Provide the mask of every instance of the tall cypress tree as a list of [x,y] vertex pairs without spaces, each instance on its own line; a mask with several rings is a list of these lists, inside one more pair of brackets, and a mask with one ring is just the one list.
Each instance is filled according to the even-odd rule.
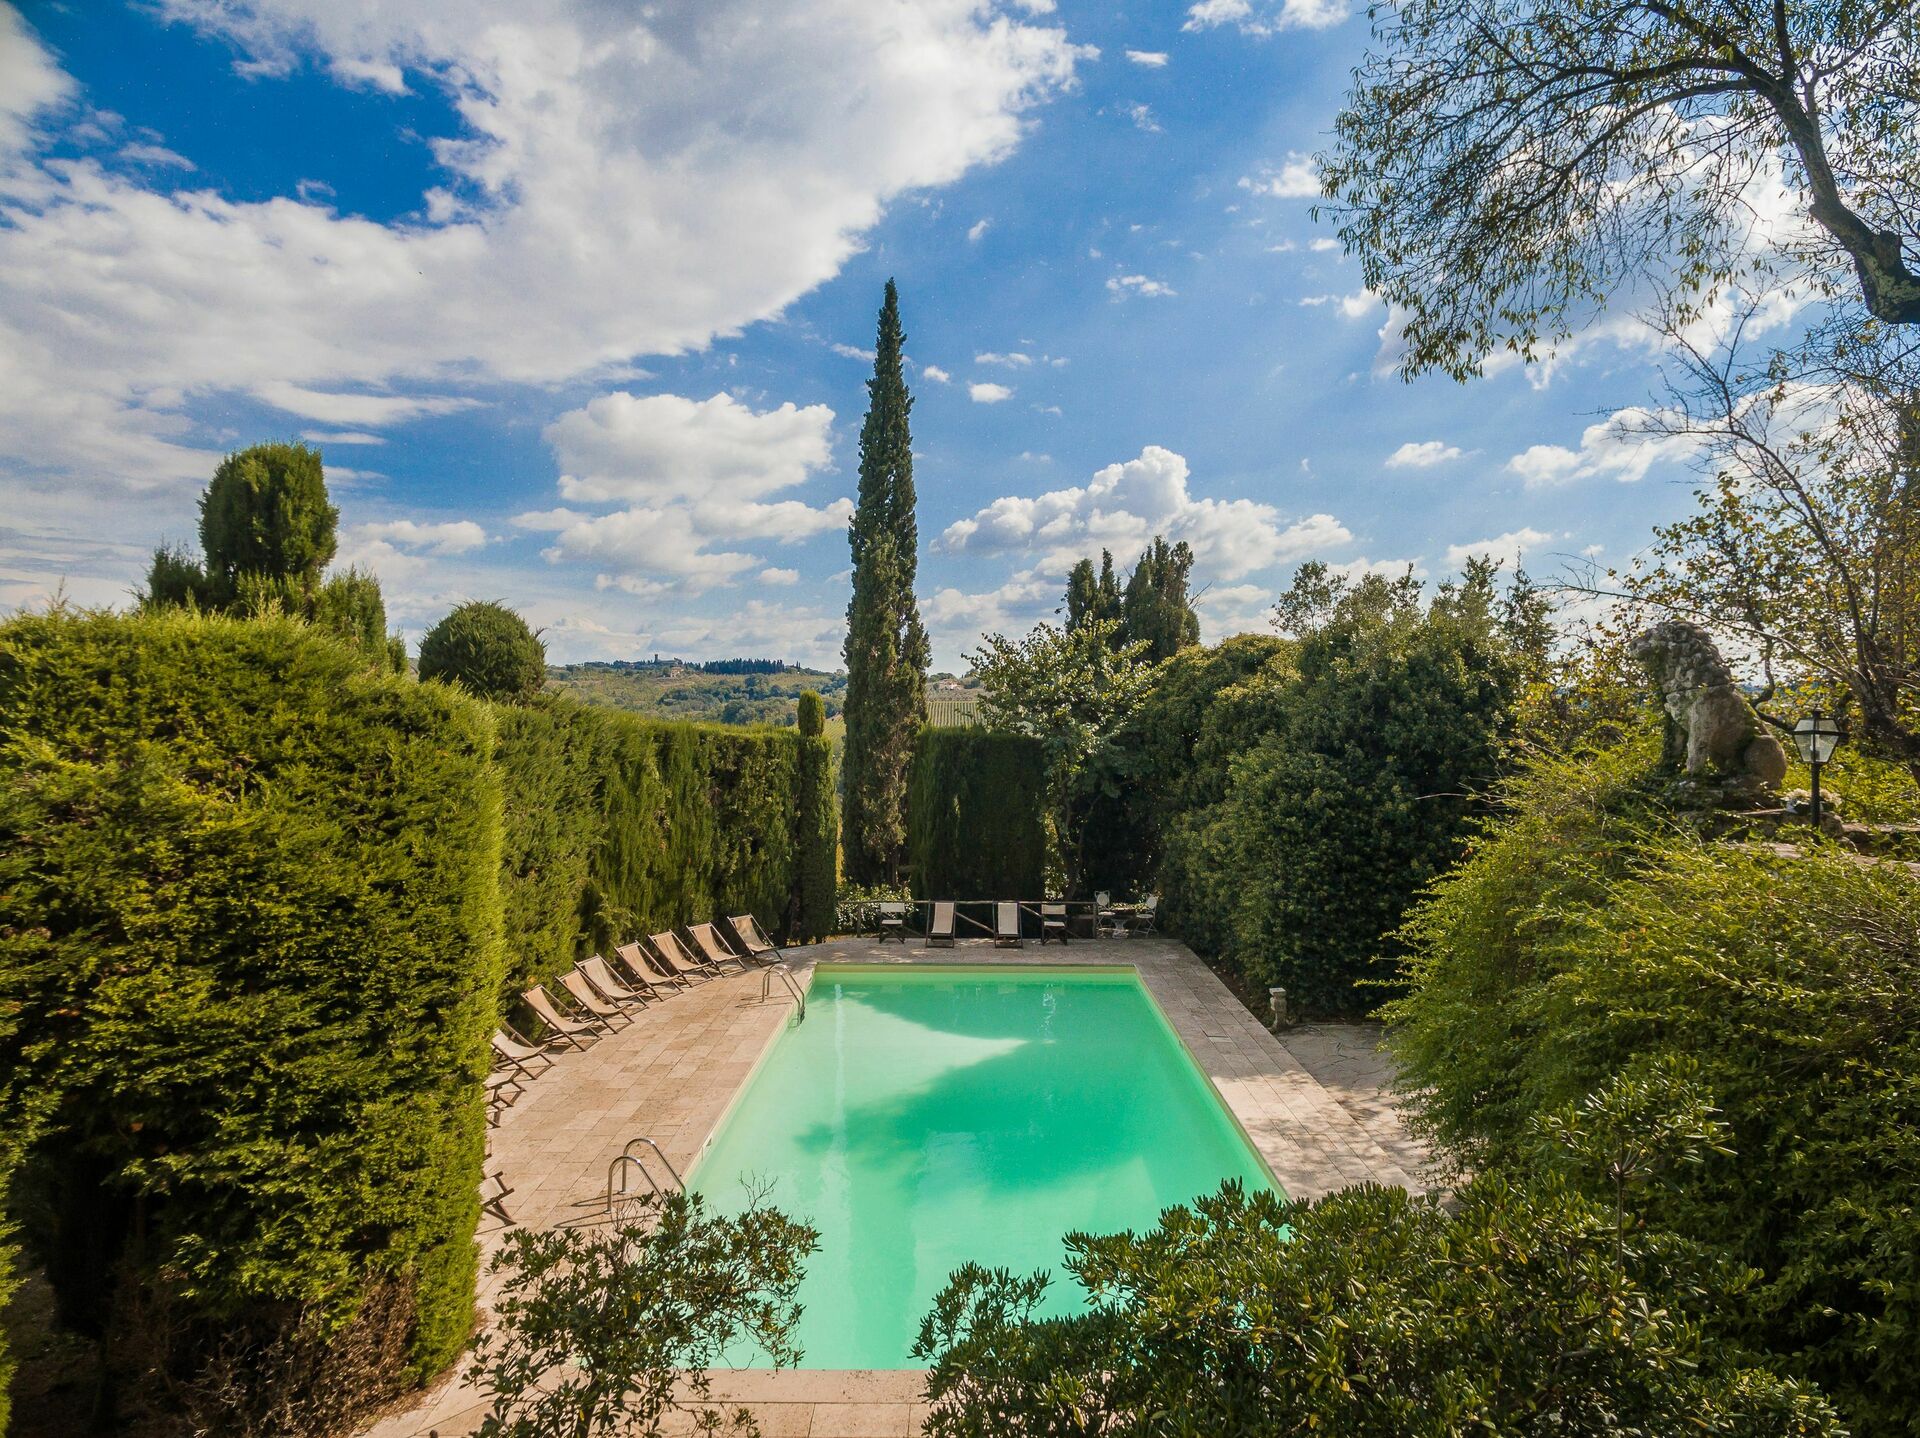
[[847,878],[859,884],[898,883],[905,865],[907,780],[916,736],[926,717],[925,682],[931,654],[913,591],[917,568],[917,532],[909,418],[911,404],[902,369],[903,338],[895,284],[889,279],[879,317],[874,377],[869,381],[869,405],[861,431],[858,503],[851,525],[852,596],[848,612],[842,843]]
[[1189,578],[1194,559],[1190,546],[1184,540],[1170,546],[1158,535],[1148,549],[1142,553],[1126,588],[1123,603],[1125,637],[1130,641],[1146,641],[1150,647],[1146,657],[1157,662],[1185,647],[1198,642],[1200,628],[1189,597]]

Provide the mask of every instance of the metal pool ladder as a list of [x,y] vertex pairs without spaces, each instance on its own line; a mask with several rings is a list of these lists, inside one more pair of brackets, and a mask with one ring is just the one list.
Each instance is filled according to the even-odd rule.
[[762,969],[762,988],[761,1001],[763,1002],[769,997],[771,980],[777,975],[797,1006],[799,1019],[804,1021],[806,1014],[806,1003],[804,990],[792,978],[790,969],[786,965],[777,964]]
[[[658,1144],[649,1137],[641,1136],[628,1141],[621,1154],[610,1162],[607,1175],[605,1203],[607,1210],[611,1214],[616,1196],[624,1196],[627,1192],[627,1169],[634,1169],[646,1180],[654,1196],[664,1198],[671,1191],[685,1192],[684,1182]],[[673,1190],[665,1189],[634,1150],[642,1146],[652,1150],[672,1179]]]

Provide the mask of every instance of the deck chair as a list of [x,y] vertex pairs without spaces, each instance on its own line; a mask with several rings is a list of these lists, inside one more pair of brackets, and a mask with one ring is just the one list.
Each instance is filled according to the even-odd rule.
[[1139,912],[1130,919],[1129,924],[1130,933],[1137,936],[1157,934],[1157,911],[1160,897],[1157,893],[1146,898]]
[[616,1005],[635,1008],[643,1007],[656,996],[651,990],[651,986],[637,987],[621,981],[602,956],[594,955],[580,962],[578,970],[601,998]]
[[[753,915],[749,914],[729,916],[728,921],[738,941],[745,949],[748,956],[756,962],[786,962],[786,957],[780,947],[775,944]],[[762,955],[772,955],[771,960],[763,960]]]
[[512,1225],[513,1221],[505,1208],[505,1199],[513,1194],[514,1190],[506,1185],[502,1172],[497,1170],[485,1174],[481,1188],[481,1194],[483,1211],[495,1215],[504,1223]]
[[1118,917],[1113,908],[1111,892],[1101,891],[1096,893],[1094,898],[1095,936],[1119,937],[1123,931]]
[[951,901],[934,901],[931,907],[931,917],[925,940],[926,947],[955,947],[955,903]]
[[1066,903],[1044,903],[1040,905],[1041,925],[1040,943],[1043,947],[1050,939],[1065,945],[1069,942]]
[[648,936],[656,959],[672,971],[691,980],[702,980],[720,976],[721,971],[714,965],[703,962],[689,950],[676,934],[669,930]]
[[637,941],[616,947],[615,955],[627,972],[637,982],[645,986],[658,997],[667,997],[670,990],[688,988],[692,982],[687,976],[679,973],[650,953],[642,942]]
[[523,993],[522,998],[526,1005],[557,1040],[566,1042],[575,1048],[584,1050],[587,1045],[585,1040],[600,1038],[604,1026],[597,1021],[586,1021],[570,1018],[562,1014],[552,998],[543,987],[537,985]]
[[623,1007],[608,1002],[600,997],[581,971],[577,968],[559,977],[561,984],[579,1010],[612,1028],[623,1028],[632,1023],[632,1018]]
[[751,967],[749,960],[726,946],[712,923],[700,923],[687,926],[688,932],[694,940],[702,962],[710,964],[717,970],[722,970],[725,965],[732,964],[736,973]]
[[[554,1065],[554,1059],[542,1047],[527,1043],[505,1027],[496,1029],[491,1042],[497,1065],[509,1069],[530,1080]],[[532,1066],[536,1060],[542,1066],[536,1069]]]
[[1023,947],[1019,907],[1015,901],[997,901],[994,906],[994,942],[996,946]]
[[875,908],[877,941],[884,944],[890,935],[903,944],[905,939],[908,904],[901,902],[881,902]]

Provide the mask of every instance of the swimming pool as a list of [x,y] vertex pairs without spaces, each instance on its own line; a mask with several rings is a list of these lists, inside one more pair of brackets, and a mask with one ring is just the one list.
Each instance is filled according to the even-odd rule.
[[[834,965],[816,968],[805,1020],[781,1034],[690,1174],[690,1186],[724,1211],[737,1211],[755,1185],[768,1187],[767,1202],[818,1227],[821,1240],[799,1294],[805,1308],[798,1334],[808,1368],[906,1368],[919,1323],[952,1270],[969,1260],[1022,1272],[1059,1266],[1066,1231],[1108,1232],[1152,1226],[1163,1208],[1214,1190],[1230,1176],[1251,1187],[1273,1187],[1271,1177],[1132,969],[990,965]],[[1082,1295],[1064,1276],[1049,1295],[1055,1312],[1070,1310]]]

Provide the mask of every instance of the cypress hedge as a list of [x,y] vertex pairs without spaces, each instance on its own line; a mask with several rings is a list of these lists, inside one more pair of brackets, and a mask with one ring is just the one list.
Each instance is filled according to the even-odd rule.
[[50,1196],[48,1231],[33,1233],[66,1325],[113,1339],[103,1382],[127,1407],[166,1388],[186,1427],[240,1428],[266,1411],[325,1407],[340,1420],[384,1391],[448,1365],[471,1329],[484,1120],[481,1087],[500,978],[500,802],[487,709],[445,689],[369,672],[363,658],[298,621],[209,618],[180,613],[38,615],[0,625],[0,1133],[9,1173]]
[[928,728],[919,733],[909,785],[909,850],[912,889],[916,898],[1039,897],[1043,891],[1046,853],[1045,812],[1047,789],[1046,757],[1043,744],[1033,737],[971,728]]
[[834,785],[831,742],[825,736],[825,704],[821,695],[808,689],[798,697],[797,720],[800,747],[795,825],[798,869],[788,924],[789,938],[814,943],[834,930],[838,871],[838,809]]

